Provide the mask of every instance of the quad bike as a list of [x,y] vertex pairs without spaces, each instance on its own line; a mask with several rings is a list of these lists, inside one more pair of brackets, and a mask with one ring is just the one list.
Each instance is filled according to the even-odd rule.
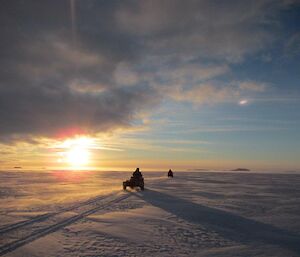
[[126,190],[126,186],[127,187],[133,188],[132,189],[136,187],[140,187],[141,190],[144,190],[144,180],[142,176],[138,177],[133,177],[133,176],[129,179],[131,180],[127,180],[123,182],[123,190]]
[[168,172],[168,177],[173,177],[173,172],[171,171]]

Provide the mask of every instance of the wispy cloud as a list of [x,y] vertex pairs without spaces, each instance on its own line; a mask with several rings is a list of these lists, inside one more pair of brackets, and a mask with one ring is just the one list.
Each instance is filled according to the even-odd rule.
[[296,32],[286,41],[284,51],[286,55],[286,56],[291,57],[296,57],[300,55],[300,32]]
[[189,87],[184,87],[185,84],[181,85],[174,86],[169,88],[169,96],[173,99],[177,101],[182,101],[191,102],[195,104],[214,104],[230,102],[237,102],[241,96],[245,96],[245,95],[249,98],[253,97],[253,93],[260,92],[264,92],[266,88],[265,83],[258,83],[253,81],[237,82],[233,82],[229,84],[225,84],[218,82],[211,81],[213,82],[202,83],[196,84]]
[[185,129],[181,131],[177,131],[177,132],[185,134],[185,133],[189,134],[194,133],[199,133],[203,132],[208,133],[218,133],[243,132],[251,132],[276,131],[280,131],[289,129],[286,127],[280,126],[282,127],[276,126],[277,127],[271,126],[237,126],[239,125],[233,126],[220,125],[218,126],[206,126],[194,128],[191,128]]

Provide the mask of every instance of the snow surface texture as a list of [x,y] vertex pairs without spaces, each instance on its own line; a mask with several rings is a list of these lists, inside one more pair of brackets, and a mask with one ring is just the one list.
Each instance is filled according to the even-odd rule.
[[0,256],[42,257],[67,256],[241,256],[300,256],[300,174],[278,174],[187,172],[174,172],[175,178],[166,178],[167,172],[144,172],[146,191],[134,190],[122,191],[122,181],[130,177],[130,172],[81,172],[77,171],[29,172],[0,172]]

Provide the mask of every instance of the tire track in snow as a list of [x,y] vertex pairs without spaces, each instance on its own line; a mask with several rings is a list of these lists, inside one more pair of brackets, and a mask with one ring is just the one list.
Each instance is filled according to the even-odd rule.
[[36,216],[33,218],[28,220],[22,221],[12,224],[7,225],[2,227],[0,227],[0,235],[5,233],[10,232],[28,225],[30,225],[34,223],[44,221],[49,218],[61,214],[65,212],[72,211],[87,205],[95,203],[100,200],[103,200],[111,196],[113,194],[109,194],[111,195],[99,196],[93,198],[83,202],[81,202],[72,206],[65,208],[62,209],[56,212],[52,212]]
[[14,241],[6,244],[0,247],[0,256],[13,251],[20,247],[32,242],[33,241],[50,234],[56,231],[74,223],[100,210],[104,209],[109,206],[109,205],[118,203],[126,199],[132,195],[130,194],[124,194],[120,196],[101,205],[83,212],[74,216],[62,220],[51,225],[45,226],[44,228],[38,229],[30,234]]

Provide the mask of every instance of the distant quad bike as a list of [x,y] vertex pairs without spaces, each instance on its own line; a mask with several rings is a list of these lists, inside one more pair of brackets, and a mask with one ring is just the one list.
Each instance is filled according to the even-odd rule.
[[169,169],[168,176],[169,177],[173,177],[173,172],[170,170]]
[[127,187],[133,188],[132,189],[136,187],[140,187],[141,190],[144,190],[144,180],[142,176],[140,177],[131,177],[130,180],[127,180],[123,182],[123,190],[126,190],[126,186]]

